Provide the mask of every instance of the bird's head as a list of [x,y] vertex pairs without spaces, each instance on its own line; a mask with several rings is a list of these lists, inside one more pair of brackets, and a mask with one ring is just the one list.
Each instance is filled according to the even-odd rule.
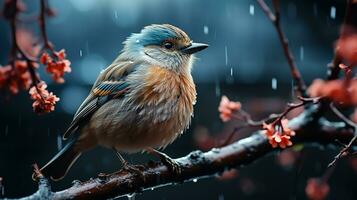
[[176,71],[183,71],[190,70],[192,62],[193,54],[208,47],[208,44],[197,43],[193,43],[186,33],[177,27],[167,24],[160,25],[154,24],[143,28],[140,33],[135,33],[128,37],[124,43],[124,48],[120,57],[124,59],[136,60],[141,59],[149,62],[149,63],[169,68]]

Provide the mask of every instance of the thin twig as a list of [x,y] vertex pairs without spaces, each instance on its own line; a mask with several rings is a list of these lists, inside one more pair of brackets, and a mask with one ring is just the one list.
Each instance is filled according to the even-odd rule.
[[47,0],[40,0],[40,6],[39,23],[40,27],[41,35],[43,39],[44,45],[43,49],[48,49],[53,55],[54,51],[53,46],[49,40],[48,39],[47,33],[46,30],[46,10],[50,8],[46,7],[48,6],[48,4]]
[[352,153],[351,152],[353,144],[357,141],[357,128],[354,133],[354,136],[346,146],[335,156],[333,161],[328,164],[328,168],[329,168],[335,165],[337,161],[338,161],[343,157],[350,155],[354,155],[355,153],[356,152]]
[[342,120],[347,124],[353,128],[357,129],[355,128],[357,128],[357,124],[352,121],[345,116],[344,115],[344,114],[339,111],[335,106],[333,102],[331,102],[330,105],[330,107],[334,114]]
[[298,103],[289,103],[283,112],[279,114],[272,114],[267,118],[257,121],[253,120],[250,114],[243,110],[242,109],[238,111],[237,115],[233,115],[233,119],[234,118],[238,120],[242,120],[245,122],[244,124],[234,128],[232,132],[230,133],[226,139],[220,146],[224,146],[228,144],[232,139],[235,134],[241,129],[250,127],[253,128],[262,128],[265,123],[278,124],[280,124],[282,119],[290,112],[295,109],[306,105],[311,103],[316,104],[320,101],[321,97],[313,98],[307,98],[299,97],[297,98],[301,101]]
[[300,107],[310,104],[315,104],[319,103],[320,99],[321,99],[320,97],[314,98],[309,98],[299,97],[297,98],[301,101],[298,103],[288,103],[288,104],[284,111],[278,115],[277,116],[275,120],[271,123],[274,124],[279,123],[284,117],[293,110]]
[[353,128],[354,130],[354,137],[350,140],[348,144],[346,146],[344,143],[338,142],[343,145],[343,147],[339,153],[335,156],[333,161],[328,164],[328,168],[329,168],[335,165],[337,161],[341,159],[343,157],[354,154],[354,152],[352,152],[352,144],[354,144],[357,139],[357,124],[352,121],[349,119],[335,107],[333,103],[332,104],[331,102],[330,107],[334,114],[347,124],[349,126]]

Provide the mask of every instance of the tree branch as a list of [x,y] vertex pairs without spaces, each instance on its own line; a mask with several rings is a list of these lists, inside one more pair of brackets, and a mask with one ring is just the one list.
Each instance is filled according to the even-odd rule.
[[[144,165],[140,169],[143,175],[140,175],[122,170],[109,175],[100,174],[97,178],[81,183],[79,182],[67,189],[60,191],[47,193],[38,191],[50,191],[50,187],[46,179],[41,179],[39,184],[40,188],[37,192],[30,196],[22,198],[22,200],[33,199],[33,197],[41,197],[41,199],[61,200],[64,199],[105,199],[123,196],[138,192],[142,192],[149,189],[190,181],[190,180],[211,177],[231,168],[247,165],[270,153],[280,150],[279,148],[272,148],[265,136],[259,130],[248,137],[221,148],[214,148],[207,152],[193,151],[186,156],[181,158],[175,159],[181,165],[181,174],[176,174],[172,172],[161,162],[150,162]],[[312,106],[297,117],[290,121],[289,126],[296,131],[296,136],[292,138],[294,145],[305,143],[317,143],[321,145],[336,144],[336,140],[348,143],[354,135],[354,131],[343,122],[330,122],[323,118],[317,120],[315,117],[318,106]]]
[[265,14],[273,24],[278,34],[280,42],[283,48],[284,52],[284,54],[288,62],[290,69],[292,78],[293,78],[295,85],[295,89],[299,92],[302,97],[309,97],[306,93],[306,86],[302,77],[294,60],[293,54],[291,52],[289,48],[288,40],[285,35],[281,27],[280,22],[280,17],[279,0],[273,0],[274,14],[264,0],[257,0],[258,3],[262,9]]

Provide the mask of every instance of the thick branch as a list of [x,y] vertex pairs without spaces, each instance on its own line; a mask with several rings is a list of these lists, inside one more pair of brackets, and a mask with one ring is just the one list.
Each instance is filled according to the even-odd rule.
[[[71,187],[62,191],[54,192],[41,199],[53,199],[57,200],[68,199],[107,199],[144,191],[153,188],[189,181],[195,179],[211,177],[223,172],[224,170],[249,164],[270,153],[279,150],[278,148],[272,148],[265,136],[258,131],[254,133],[249,137],[220,148],[215,148],[207,152],[195,151],[182,158],[174,159],[181,164],[181,174],[178,175],[172,172],[162,163],[149,162],[141,168],[142,176],[122,170],[113,174],[107,175],[100,175],[96,178],[82,183],[77,183]],[[296,131],[296,135],[292,140],[294,145],[304,143],[317,143],[322,145],[335,144],[337,140],[343,142],[349,142],[354,135],[353,130],[349,128],[343,122],[333,123],[323,119],[316,121],[314,116],[316,111],[316,106],[310,108],[290,122],[290,127]],[[38,198],[39,191],[34,194]],[[30,199],[32,196],[26,198]]]

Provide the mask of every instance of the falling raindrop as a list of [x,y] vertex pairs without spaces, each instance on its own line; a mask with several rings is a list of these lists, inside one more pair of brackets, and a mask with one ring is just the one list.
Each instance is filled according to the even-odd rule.
[[251,4],[249,7],[249,11],[250,15],[254,16],[254,5]]
[[81,49],[79,52],[80,57],[84,56],[83,55],[83,53]]
[[230,70],[230,75],[233,76],[233,67],[231,67]]
[[225,64],[227,67],[228,63],[228,53],[227,46],[225,46]]
[[304,59],[304,48],[302,45],[300,48],[300,60],[303,61]]
[[58,134],[57,137],[57,148],[59,152],[62,148],[62,138],[60,134]]
[[277,79],[276,78],[272,78],[271,85],[272,89],[275,90],[277,89]]
[[217,78],[215,85],[215,91],[216,97],[220,97],[221,95],[221,91],[219,81]]
[[332,6],[331,5],[330,13],[330,17],[333,19],[337,18],[336,17],[336,7]]
[[193,179],[193,181],[195,184],[198,180],[199,179]]
[[203,30],[205,35],[209,34],[209,30],[208,26],[204,25],[204,26]]
[[114,16],[117,20],[118,16],[118,12],[116,10],[114,13]]

